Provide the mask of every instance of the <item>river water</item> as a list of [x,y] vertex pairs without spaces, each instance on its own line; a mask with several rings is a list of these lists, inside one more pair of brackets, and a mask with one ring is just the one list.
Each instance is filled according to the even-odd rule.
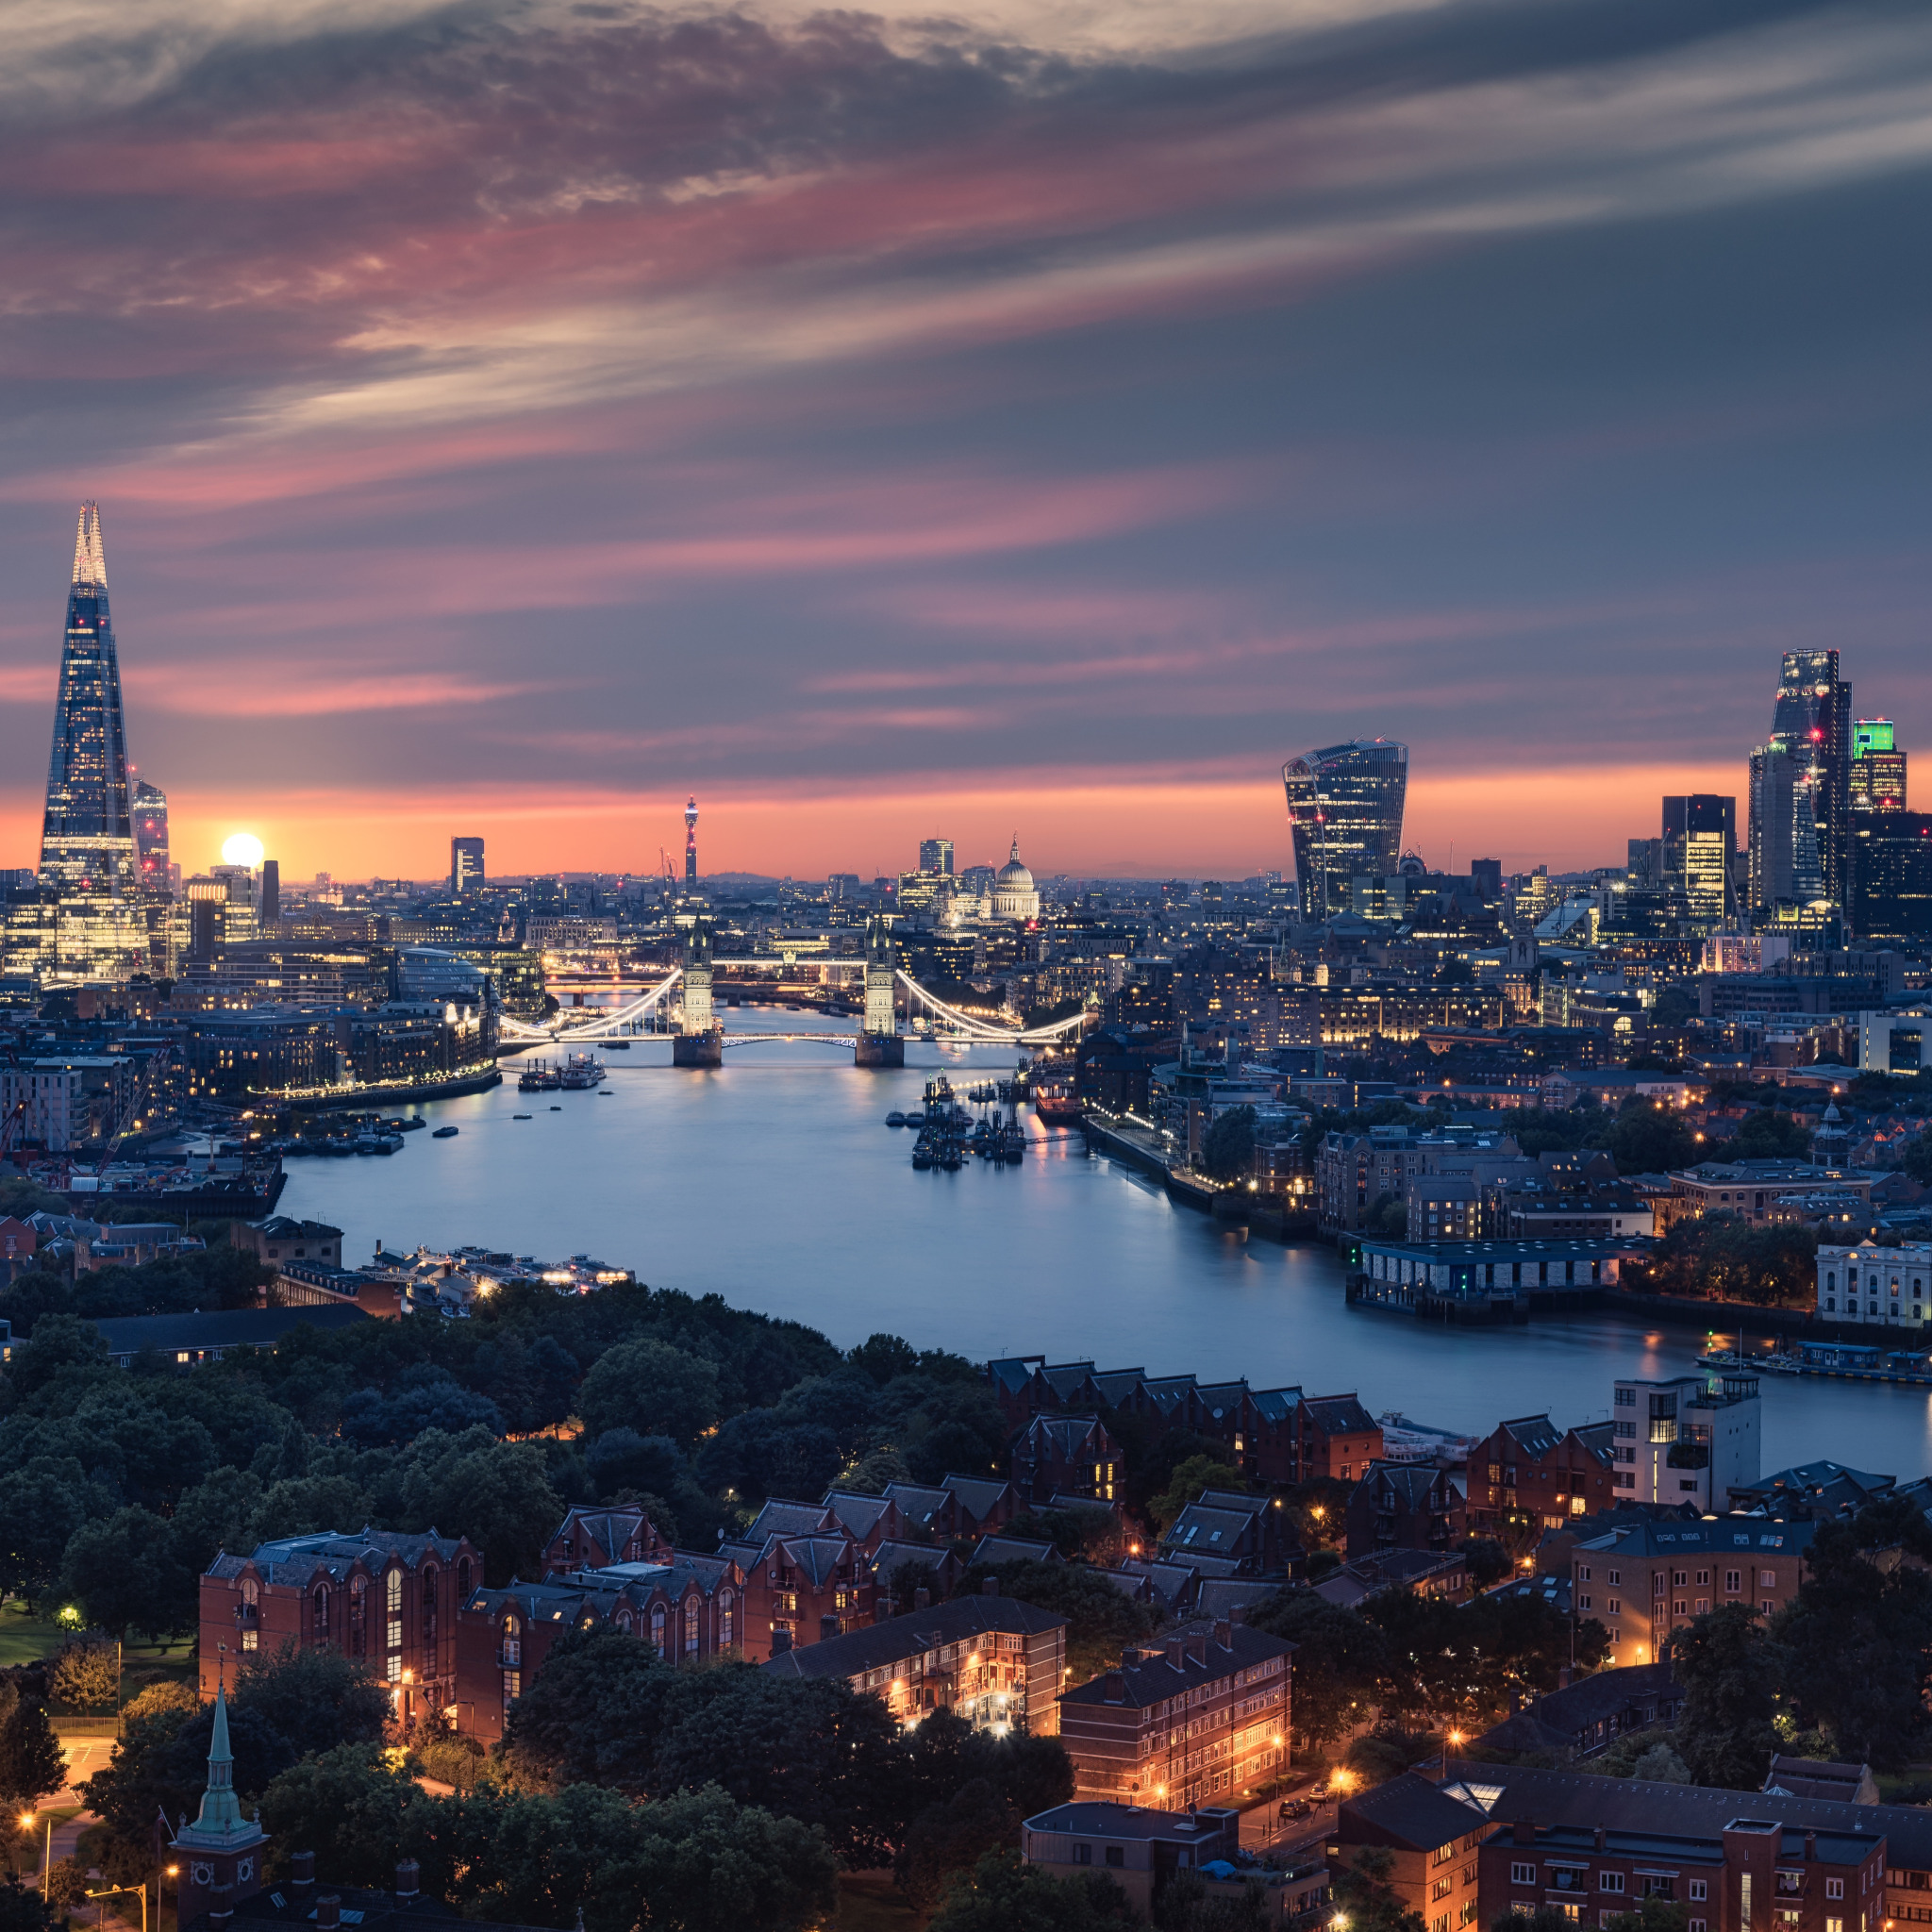
[[[905,1070],[858,1071],[847,1049],[801,1041],[728,1045],[721,1071],[673,1070],[666,1040],[641,1040],[628,1051],[605,1051],[609,1093],[518,1094],[513,1059],[499,1090],[423,1108],[432,1126],[457,1124],[454,1140],[414,1132],[393,1158],[291,1160],[280,1211],[342,1227],[345,1265],[359,1265],[375,1249],[476,1245],[553,1259],[582,1252],[636,1271],[642,1279],[807,1323],[847,1346],[881,1329],[974,1357],[1019,1353],[1305,1389],[1311,1394],[1356,1391],[1370,1407],[1457,1431],[1489,1431],[1500,1419],[1547,1410],[1564,1425],[1607,1416],[1616,1375],[1689,1373],[1702,1336],[1597,1312],[1500,1330],[1448,1330],[1397,1314],[1348,1308],[1333,1251],[1232,1236],[1126,1169],[1087,1156],[1078,1135],[1037,1142],[1019,1165],[914,1173],[910,1133],[884,1126],[887,1112],[917,1108],[924,1080],[942,1064],[958,1089],[1012,1065],[1010,1049],[909,1043]],[[1764,1471],[1823,1457],[1910,1478],[1932,1471],[1932,1391],[1771,1375],[1762,1381]],[[725,1016],[730,1032],[833,1030],[818,1016],[745,1008]]]

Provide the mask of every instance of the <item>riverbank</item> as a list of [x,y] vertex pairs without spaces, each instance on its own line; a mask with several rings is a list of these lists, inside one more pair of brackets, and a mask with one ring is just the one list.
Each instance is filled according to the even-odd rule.
[[1091,1113],[1081,1116],[1081,1131],[1089,1148],[1158,1182],[1170,1198],[1225,1225],[1279,1241],[1301,1241],[1316,1233],[1312,1211],[1283,1209],[1274,1199],[1240,1188],[1218,1186],[1199,1176],[1173,1168],[1151,1130],[1100,1119]]
[[291,1109],[307,1112],[374,1108],[408,1103],[420,1104],[482,1093],[502,1084],[503,1073],[493,1065],[436,1081],[365,1086],[345,1090],[330,1090],[296,1096],[260,1096]]

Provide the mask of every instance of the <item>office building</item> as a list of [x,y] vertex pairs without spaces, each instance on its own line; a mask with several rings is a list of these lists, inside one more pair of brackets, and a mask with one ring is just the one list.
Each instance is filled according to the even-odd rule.
[[1932,814],[1888,808],[1852,814],[1850,924],[1858,939],[1924,940],[1932,937]]
[[171,863],[167,797],[164,791],[145,779],[135,784],[133,798],[133,833],[135,843],[137,878],[143,896],[163,899],[171,895]]
[[258,924],[265,933],[278,924],[280,918],[278,860],[265,858],[260,870]]
[[1758,1474],[1761,1408],[1757,1376],[1727,1374],[1712,1378],[1700,1374],[1665,1380],[1618,1379],[1612,1407],[1615,1500],[1695,1506],[1702,1512],[1724,1507],[1731,1490],[1756,1483]]
[[955,846],[953,840],[934,838],[922,841],[919,849],[918,871],[924,874],[951,876],[954,873]]
[[687,833],[685,863],[685,882],[687,890],[694,891],[698,884],[697,853],[695,830],[699,813],[694,795],[689,798],[684,812]]
[[450,891],[452,897],[460,898],[485,884],[485,841],[481,836],[456,836],[451,839]]
[[1282,768],[1303,918],[1320,923],[1350,908],[1356,877],[1388,876],[1398,873],[1408,748],[1393,740],[1356,741],[1315,750],[1291,760]]
[[1893,721],[1876,719],[1856,721],[1853,727],[1853,749],[1848,783],[1850,811],[1904,811],[1907,808],[1907,755],[1896,747]]
[[1662,801],[1661,863],[1666,886],[1682,893],[1693,918],[1716,923],[1724,917],[1736,844],[1736,798],[1712,794],[1666,795]]
[[[1814,825],[1823,897],[1841,907],[1846,897],[1849,853],[1849,770],[1852,747],[1851,686],[1840,676],[1839,654],[1835,651],[1784,653],[1770,747],[1784,752],[1799,769],[1799,782]],[[1802,860],[1803,853],[1794,853],[1794,864]]]
[[1748,840],[1748,893],[1754,910],[1780,906],[1809,905],[1823,896],[1823,876],[1818,855],[1816,828],[1799,763],[1775,744],[1756,747],[1749,761]]
[[135,908],[138,887],[125,737],[116,648],[109,610],[98,507],[91,502],[81,506],[76,533],[52,741],[40,866],[41,883],[57,892],[60,908],[56,969],[62,977],[124,979],[147,964],[146,930]]

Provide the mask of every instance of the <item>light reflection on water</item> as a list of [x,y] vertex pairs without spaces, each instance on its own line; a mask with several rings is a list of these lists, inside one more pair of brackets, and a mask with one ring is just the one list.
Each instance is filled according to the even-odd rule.
[[[341,1225],[347,1264],[367,1259],[378,1237],[392,1249],[473,1243],[546,1258],[581,1251],[636,1270],[644,1279],[808,1323],[846,1346],[879,1329],[974,1356],[1029,1353],[1274,1386],[1299,1383],[1312,1393],[1358,1390],[1369,1407],[1470,1432],[1545,1409],[1565,1424],[1607,1416],[1617,1374],[1685,1374],[1704,1342],[1701,1330],[1633,1324],[1601,1312],[1501,1331],[1452,1329],[1346,1307],[1333,1251],[1230,1236],[1132,1173],[1087,1157],[1077,1136],[1037,1145],[1017,1167],[914,1174],[909,1133],[883,1126],[887,1112],[917,1107],[924,1082],[942,1062],[959,1089],[1012,1064],[1009,1050],[910,1045],[906,1070],[858,1071],[846,1049],[798,1042],[729,1047],[719,1072],[674,1071],[663,1040],[605,1054],[610,1093],[518,1094],[510,1060],[504,1086],[489,1093],[424,1107],[432,1125],[458,1124],[455,1140],[412,1133],[395,1157],[291,1161],[280,1210]],[[1909,1477],[1932,1471],[1932,1391],[1769,1375],[1764,1380],[1764,1470],[1823,1457]],[[814,1015],[741,1008],[724,1016],[734,1031],[839,1031]]]

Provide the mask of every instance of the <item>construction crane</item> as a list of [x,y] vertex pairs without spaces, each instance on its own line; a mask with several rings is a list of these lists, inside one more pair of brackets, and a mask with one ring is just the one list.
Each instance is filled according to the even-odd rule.
[[143,1111],[144,1104],[153,1097],[153,1084],[173,1056],[175,1043],[167,1041],[147,1061],[146,1069],[129,1100],[123,1124],[107,1145],[106,1158],[111,1159],[133,1130]]
[[24,1096],[0,1123],[0,1159],[6,1158],[11,1146],[20,1137],[24,1124],[27,1100]]

